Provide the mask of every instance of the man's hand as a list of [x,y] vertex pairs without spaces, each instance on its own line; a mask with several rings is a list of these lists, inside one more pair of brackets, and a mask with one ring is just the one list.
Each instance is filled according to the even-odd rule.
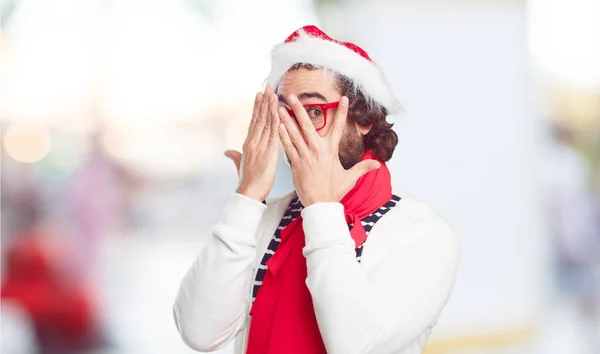
[[262,202],[269,194],[274,182],[277,165],[278,147],[280,139],[278,131],[280,120],[277,112],[278,100],[271,87],[267,86],[264,93],[258,93],[255,100],[252,120],[250,124],[248,134],[243,146],[243,154],[234,150],[227,150],[224,154],[235,163],[240,182],[236,192]]
[[318,202],[339,202],[354,186],[360,177],[366,173],[380,167],[380,162],[373,160],[365,160],[358,163],[349,170],[344,169],[339,159],[339,143],[343,135],[348,108],[348,97],[342,97],[331,127],[326,135],[322,137],[318,135],[304,108],[293,94],[288,100],[295,114],[298,124],[289,115],[285,109],[280,108],[279,115],[282,122],[280,126],[280,137],[291,163],[292,173],[297,194],[305,207]]

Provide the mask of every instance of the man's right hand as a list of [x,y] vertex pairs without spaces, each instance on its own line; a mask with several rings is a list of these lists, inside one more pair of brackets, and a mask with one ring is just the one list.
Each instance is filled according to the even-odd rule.
[[243,154],[234,150],[225,150],[225,155],[235,163],[240,182],[236,192],[259,201],[265,200],[273,186],[277,165],[280,120],[277,112],[278,100],[271,87],[267,86],[264,93],[257,93],[255,100],[253,114],[246,139],[243,146]]

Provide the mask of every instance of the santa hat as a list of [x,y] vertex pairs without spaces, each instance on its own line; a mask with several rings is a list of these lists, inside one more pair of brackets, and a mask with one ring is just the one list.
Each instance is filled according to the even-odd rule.
[[390,115],[399,112],[399,106],[381,70],[363,49],[352,43],[339,41],[331,38],[317,27],[312,25],[302,27],[290,35],[283,43],[278,45],[273,49],[271,71],[267,79],[267,84],[276,87],[283,76],[292,66],[298,63],[309,64],[329,69],[350,79],[358,90],[364,94],[370,103],[374,103],[385,108]]

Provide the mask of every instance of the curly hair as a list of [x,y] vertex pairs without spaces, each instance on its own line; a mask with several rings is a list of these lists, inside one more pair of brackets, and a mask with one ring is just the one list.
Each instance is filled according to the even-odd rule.
[[[388,114],[387,110],[365,94],[355,82],[349,78],[333,71],[335,77],[337,90],[349,99],[348,120],[366,127],[371,127],[370,131],[363,137],[363,140],[365,149],[371,150],[376,157],[385,163],[390,160],[398,143],[398,137],[396,133],[392,128],[394,124],[387,122],[386,118]],[[297,63],[290,68],[287,72],[300,69],[314,70],[325,69],[317,65],[303,63]]]

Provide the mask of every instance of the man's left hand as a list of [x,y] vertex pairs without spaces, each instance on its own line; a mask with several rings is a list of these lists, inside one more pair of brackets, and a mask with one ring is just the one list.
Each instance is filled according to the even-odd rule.
[[339,202],[354,186],[359,178],[368,172],[380,168],[380,163],[375,160],[364,160],[358,163],[348,170],[344,169],[339,158],[339,144],[344,132],[348,108],[348,97],[342,97],[333,121],[326,135],[320,137],[303,106],[295,96],[291,95],[288,100],[295,114],[298,124],[288,113],[285,108],[280,107],[280,137],[286,152],[290,160],[293,178],[297,193],[302,203],[305,207],[318,202]]

